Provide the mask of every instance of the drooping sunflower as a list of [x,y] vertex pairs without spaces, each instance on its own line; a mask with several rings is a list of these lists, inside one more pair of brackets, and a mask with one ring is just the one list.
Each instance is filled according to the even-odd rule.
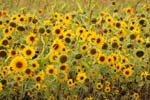
[[35,54],[35,50],[32,48],[28,46],[26,46],[22,51],[23,54],[25,58],[27,58],[31,59]]
[[25,71],[25,70],[27,66],[27,62],[25,58],[18,56],[16,57],[11,61],[10,66],[12,66],[14,69],[14,71],[19,72],[21,72]]

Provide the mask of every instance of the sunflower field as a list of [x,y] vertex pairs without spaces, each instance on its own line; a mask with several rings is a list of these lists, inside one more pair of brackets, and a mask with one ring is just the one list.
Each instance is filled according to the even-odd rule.
[[150,100],[150,0],[0,0],[0,100]]

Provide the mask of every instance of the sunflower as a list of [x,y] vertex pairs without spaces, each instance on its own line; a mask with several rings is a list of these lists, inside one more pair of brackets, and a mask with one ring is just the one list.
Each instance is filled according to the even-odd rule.
[[67,13],[66,15],[65,13],[64,20],[65,24],[69,24],[71,20],[72,17],[71,14]]
[[112,16],[108,15],[110,16],[107,16],[105,20],[106,22],[107,23],[111,25],[112,27],[114,23],[114,18],[113,20]]
[[38,74],[35,78],[36,83],[38,83],[42,82],[43,78],[43,77],[39,75]]
[[72,87],[74,84],[72,79],[68,79],[67,83],[68,85],[68,87]]
[[82,45],[80,49],[82,53],[83,52],[86,52],[88,48],[88,44],[86,43]]
[[98,57],[98,63],[101,64],[105,64],[106,62],[106,58],[107,60],[106,55],[102,54],[101,53]]
[[57,74],[57,78],[56,79],[60,82],[62,83],[63,82],[67,80],[68,78],[68,74],[64,72],[60,71],[62,72],[58,72]]
[[84,72],[84,68],[81,67],[83,66],[77,66],[76,68],[76,72],[80,73],[83,72]]
[[138,36],[138,34],[136,33],[131,33],[129,37],[131,41],[132,40],[136,40],[136,39]]
[[36,83],[35,86],[35,87],[38,91],[39,89],[40,91],[41,85],[40,83]]
[[39,65],[39,63],[35,60],[33,60],[29,63],[31,63],[31,66],[33,70],[34,70],[38,69]]
[[5,38],[4,37],[1,41],[1,45],[5,47],[9,47],[9,41]]
[[69,29],[68,31],[67,29],[64,33],[64,36],[67,37],[74,38],[75,36],[75,35],[74,31]]
[[3,86],[1,82],[0,83],[0,93],[3,89]]
[[76,33],[77,36],[80,36],[86,33],[86,32],[85,28],[81,27],[78,27]]
[[26,21],[26,17],[23,15],[21,15],[18,19],[17,21],[22,24],[24,24]]
[[62,64],[63,63],[67,62],[68,57],[66,56],[68,55],[62,54],[64,55],[60,55],[59,60]]
[[23,76],[21,75],[16,75],[15,77],[14,75],[14,79],[16,82],[20,82],[23,81]]
[[98,35],[95,42],[96,42],[96,44],[99,49],[100,46],[101,48],[104,43],[104,37],[102,35]]
[[57,12],[56,11],[53,15],[53,16],[55,19],[59,19],[61,17],[59,13]]
[[56,36],[61,36],[59,35],[63,34],[63,31],[60,26],[54,26],[52,29],[52,34]]
[[145,76],[148,76],[148,72],[147,71],[143,71],[140,75],[141,80],[143,80],[147,77]]
[[115,67],[115,68],[117,72],[121,71],[122,65],[121,63],[117,63]]
[[47,89],[47,85],[43,85],[42,87],[43,91],[46,91]]
[[136,50],[136,52],[135,54],[138,58],[142,58],[143,57],[145,53],[144,50],[140,49]]
[[39,15],[37,16],[42,16],[43,14],[43,10],[42,9],[38,9],[37,14]]
[[142,37],[138,36],[136,39],[137,43],[141,44],[141,46],[144,42],[144,39]]
[[59,68],[60,71],[67,72],[68,70],[68,65],[66,64],[61,64]]
[[25,70],[27,66],[27,62],[25,58],[18,56],[16,57],[11,61],[10,66],[12,66],[16,72],[21,72],[25,71]]
[[107,87],[105,87],[104,91],[107,93],[111,91],[111,89],[108,85]]
[[139,96],[140,97],[138,93],[135,92],[133,95],[133,97],[135,100],[139,100]]
[[96,87],[99,91],[100,90],[103,88],[103,84],[100,82],[99,81],[96,85]]
[[132,74],[132,69],[130,68],[125,68],[123,71],[123,75],[127,78],[131,76]]
[[64,46],[65,47],[63,42],[59,39],[57,39],[59,38],[55,39],[50,48],[52,52],[53,51],[58,52],[63,50]]
[[58,58],[58,56],[59,54],[55,52],[50,52],[50,54],[49,58],[50,62],[55,63],[57,62]]
[[112,85],[111,84],[111,82],[109,81],[105,81],[105,85],[108,86]]
[[46,74],[51,75],[55,75],[56,73],[56,68],[55,70],[54,65],[47,65],[46,70]]
[[31,23],[33,21],[34,17],[33,15],[29,14],[26,15],[27,19],[27,23]]
[[33,73],[31,69],[29,68],[28,67],[25,71],[25,73],[28,79],[29,77],[29,80],[32,76],[32,72]]
[[7,58],[7,52],[4,50],[0,50],[0,58]]
[[8,56],[9,54],[9,57],[14,57],[18,55],[18,50],[17,50],[12,49],[7,52],[9,52]]
[[125,8],[125,13],[129,16],[131,16],[133,13],[133,8],[132,7],[129,7]]
[[111,43],[112,49],[118,49],[119,47],[119,43],[116,41],[115,41]]
[[128,62],[128,58],[126,56],[122,56],[121,58],[121,62],[124,63]]
[[31,59],[35,54],[35,50],[33,48],[26,46],[22,51],[23,54],[25,58],[30,58]]
[[94,45],[95,45],[96,37],[97,37],[96,32],[92,31],[89,31],[83,34],[86,34],[86,36],[83,35],[86,40],[85,36],[86,38],[87,36],[87,41]]
[[2,29],[4,26],[3,21],[4,20],[0,19],[0,28]]
[[85,97],[84,100],[93,100],[93,97],[89,96],[91,97]]
[[26,41],[29,45],[33,45],[37,44],[38,40],[36,34],[32,33],[31,33],[26,37]]
[[4,28],[3,30],[3,34],[6,38],[6,36],[10,36],[11,35],[11,31],[7,28]]
[[111,55],[113,59],[114,62],[117,62],[119,58],[118,54],[114,53],[111,54]]
[[85,79],[87,78],[86,73],[82,72],[84,73],[78,73],[76,77],[76,80],[81,83],[84,83]]

